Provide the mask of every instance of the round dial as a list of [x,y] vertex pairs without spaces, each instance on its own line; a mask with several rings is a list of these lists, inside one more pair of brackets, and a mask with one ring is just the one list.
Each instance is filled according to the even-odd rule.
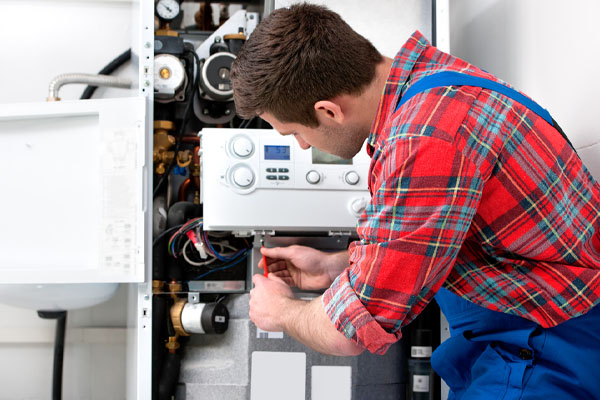
[[367,200],[364,198],[353,198],[349,204],[350,210],[355,216],[360,216],[365,209],[367,204]]
[[253,153],[254,149],[253,142],[249,138],[242,136],[234,138],[231,145],[231,149],[235,155],[241,158],[245,158],[249,156]]
[[175,0],[158,0],[156,4],[156,12],[159,17],[163,20],[170,21],[174,19],[179,15],[180,11],[180,4]]
[[253,184],[254,180],[254,173],[249,167],[245,166],[239,166],[232,172],[231,178],[234,184],[235,185],[241,188],[248,188]]
[[306,175],[306,180],[311,184],[317,184],[321,180],[321,176],[320,175],[317,171],[313,170],[310,170]]
[[353,171],[350,171],[346,173],[344,177],[345,182],[351,185],[355,185],[359,182],[360,178],[360,177],[357,172]]

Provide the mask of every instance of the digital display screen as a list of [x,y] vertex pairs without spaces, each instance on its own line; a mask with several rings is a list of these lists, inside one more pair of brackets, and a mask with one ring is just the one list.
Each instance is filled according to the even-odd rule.
[[264,145],[264,160],[290,160],[290,146],[274,145]]
[[327,153],[320,150],[312,146],[312,163],[315,164],[343,165],[352,165],[352,159],[344,159],[338,156]]

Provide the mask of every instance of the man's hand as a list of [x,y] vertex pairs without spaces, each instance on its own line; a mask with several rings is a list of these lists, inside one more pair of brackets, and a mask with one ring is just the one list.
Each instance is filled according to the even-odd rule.
[[362,347],[348,339],[337,330],[323,309],[321,297],[308,301],[295,299],[290,287],[281,279],[271,273],[266,278],[259,274],[253,275],[253,282],[255,286],[250,292],[250,317],[257,327],[266,331],[283,331],[305,345],[325,354],[344,356],[358,355],[364,351]]
[[252,277],[254,287],[250,292],[250,308],[249,315],[251,320],[261,329],[267,331],[282,331],[281,317],[285,309],[285,302],[295,299],[289,286],[283,280],[272,274],[267,278],[261,275],[257,274]]
[[[328,253],[304,246],[294,245],[287,247],[262,248],[261,253],[267,257],[268,269],[269,273],[281,279],[290,286],[295,286],[304,290],[326,289],[333,281],[348,265],[348,255],[347,251],[336,253]],[[259,268],[264,269],[264,264],[262,260],[258,264]]]

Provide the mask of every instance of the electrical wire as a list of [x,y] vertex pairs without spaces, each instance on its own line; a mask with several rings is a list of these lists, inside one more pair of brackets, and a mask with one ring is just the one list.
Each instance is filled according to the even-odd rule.
[[167,229],[159,234],[153,241],[153,247],[163,238],[175,230],[180,228],[184,225],[182,224]]
[[190,280],[198,280],[206,276],[215,272],[227,269],[232,267],[238,264],[242,261],[246,259],[249,251],[246,251],[243,255],[243,256],[231,263],[226,265],[219,268],[212,269]]
[[187,263],[193,266],[200,267],[207,267],[211,264],[218,260],[217,259],[216,257],[212,257],[208,260],[207,261],[199,262],[193,260],[189,257],[187,253],[187,249],[188,247],[191,242],[192,241],[188,239],[185,243],[182,250],[182,254],[184,258]]
[[240,124],[240,125],[238,129],[244,129],[248,127],[254,120],[256,117],[256,116],[247,120],[243,120]]
[[[212,243],[208,232],[202,230],[203,222],[203,218],[195,218],[188,221],[180,227],[171,237],[167,245],[168,253],[175,258],[182,256],[186,263],[193,267],[203,267],[210,270],[191,280],[197,280],[211,273],[224,270],[232,267],[238,264],[246,258],[251,248],[250,244],[246,240],[246,247],[239,249],[229,244],[219,233],[220,238]],[[195,260],[197,254],[203,261]],[[190,250],[190,243],[195,245],[191,247],[197,252]],[[218,265],[213,265],[217,260],[222,262]]]

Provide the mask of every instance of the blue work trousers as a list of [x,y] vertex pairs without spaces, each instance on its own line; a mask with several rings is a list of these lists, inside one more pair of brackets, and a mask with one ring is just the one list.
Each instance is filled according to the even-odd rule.
[[567,321],[555,327],[546,329],[535,323],[520,317],[493,311],[469,302],[442,288],[436,296],[436,300],[449,322],[451,338],[442,343],[431,356],[432,367],[450,387],[449,400],[540,400],[587,400],[600,399],[600,307],[595,307],[586,314]]

